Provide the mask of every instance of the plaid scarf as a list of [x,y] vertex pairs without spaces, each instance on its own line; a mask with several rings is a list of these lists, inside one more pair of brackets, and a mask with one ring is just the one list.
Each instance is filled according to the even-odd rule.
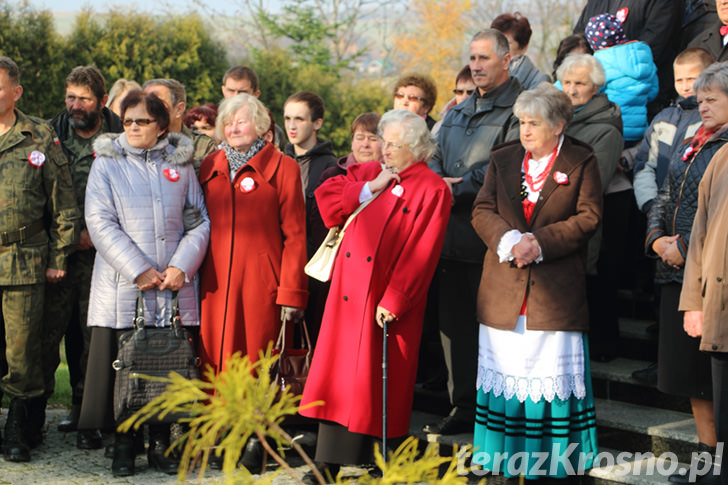
[[222,146],[225,151],[226,156],[228,160],[230,172],[230,177],[231,183],[233,183],[236,173],[255,156],[258,152],[262,150],[266,142],[261,138],[257,138],[245,153],[241,153],[229,145],[225,142],[222,143]]

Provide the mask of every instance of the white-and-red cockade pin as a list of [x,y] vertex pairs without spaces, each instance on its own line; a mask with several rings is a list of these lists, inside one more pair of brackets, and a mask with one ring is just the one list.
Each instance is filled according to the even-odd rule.
[[555,173],[554,171],[554,179],[556,183],[561,184],[567,184],[569,180],[567,174],[564,173],[560,171],[556,171]]
[[615,17],[619,20],[619,22],[623,24],[627,18],[627,17],[629,13],[629,9],[626,7],[619,9],[616,13]]
[[240,188],[242,192],[246,193],[250,192],[255,189],[256,184],[255,183],[254,179],[250,177],[244,177],[240,183]]
[[46,156],[41,152],[36,149],[29,154],[28,159],[29,163],[34,167],[39,168],[43,166],[46,160]]
[[398,184],[399,185],[396,185],[392,188],[391,193],[397,197],[402,197],[404,190],[402,186]]
[[178,170],[174,168],[167,168],[163,170],[163,173],[167,179],[173,182],[175,182],[179,180],[180,176],[180,174]]

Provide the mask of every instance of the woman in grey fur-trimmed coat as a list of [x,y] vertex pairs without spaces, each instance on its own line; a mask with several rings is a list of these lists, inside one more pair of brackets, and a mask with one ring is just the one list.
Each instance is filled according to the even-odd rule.
[[[112,402],[114,377],[111,363],[116,356],[118,337],[122,331],[131,328],[139,289],[144,292],[145,321],[147,325],[166,326],[170,320],[172,291],[178,291],[182,325],[199,327],[198,279],[196,275],[206,251],[209,238],[209,222],[203,196],[192,165],[193,144],[181,134],[167,134],[169,116],[166,107],[157,96],[136,90],[127,95],[121,106],[124,134],[102,134],[94,143],[96,158],[91,169],[86,190],[85,215],[90,237],[97,251],[92,278],[88,319],[92,334],[79,429],[107,428],[112,424]],[[172,474],[177,473],[177,461],[163,454],[169,446],[169,425],[151,425],[148,455],[150,467]],[[134,475],[134,444],[132,434],[116,433],[112,471],[115,476]]]

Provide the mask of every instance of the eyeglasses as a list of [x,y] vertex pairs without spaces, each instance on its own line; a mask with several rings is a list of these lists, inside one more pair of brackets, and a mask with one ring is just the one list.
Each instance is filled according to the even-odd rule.
[[409,145],[405,144],[398,144],[393,142],[385,141],[383,138],[379,137],[379,140],[382,146],[383,150],[386,150],[391,148],[395,150],[399,150]]
[[425,102],[425,98],[414,95],[405,95],[404,93],[398,92],[394,94],[394,98],[400,100],[402,100],[406,98],[409,102]]
[[157,121],[153,119],[144,118],[140,118],[138,119],[124,119],[122,123],[124,127],[129,127],[133,124],[135,124],[140,127],[145,127]]
[[459,96],[464,94],[466,92],[469,97],[474,91],[474,89],[456,89],[458,88],[452,90],[454,94]]

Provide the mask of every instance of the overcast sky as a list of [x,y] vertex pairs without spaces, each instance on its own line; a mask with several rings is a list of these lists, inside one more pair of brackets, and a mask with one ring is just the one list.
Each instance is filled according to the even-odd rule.
[[[190,8],[197,8],[197,3],[203,3],[216,11],[223,13],[231,14],[235,13],[238,8],[239,3],[234,0],[202,0],[199,2],[192,0],[176,0],[168,2],[164,0],[156,0],[152,2],[148,2],[135,0],[125,1],[111,0],[113,1],[89,0],[31,0],[30,2],[33,6],[54,11],[77,11],[86,6],[90,6],[95,10],[102,12],[108,9],[109,5],[115,5],[122,9],[131,9],[135,11],[145,10],[150,11],[161,8],[165,4],[174,4],[179,12],[184,12]],[[277,0],[271,0],[271,5],[277,4]]]

